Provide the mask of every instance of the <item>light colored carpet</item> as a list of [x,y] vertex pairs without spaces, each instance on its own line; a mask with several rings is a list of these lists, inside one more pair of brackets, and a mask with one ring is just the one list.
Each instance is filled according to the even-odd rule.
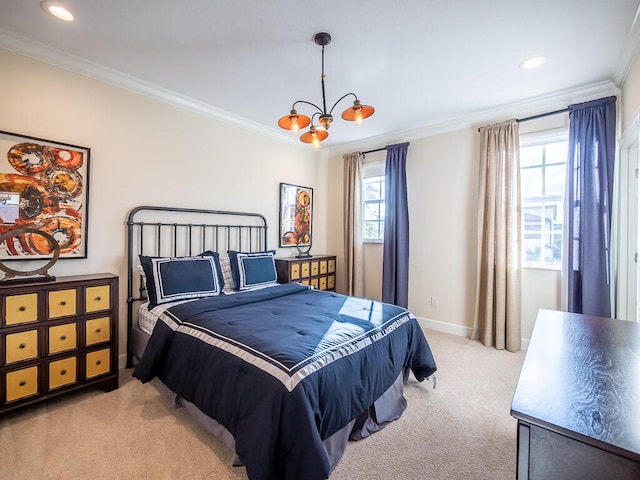
[[[95,390],[76,392],[45,403],[0,415],[0,450],[2,454],[0,477],[6,480],[21,479],[209,479],[222,480],[247,479],[244,467],[231,467],[232,455],[216,439],[195,424],[183,409],[174,410],[163,393],[162,386],[157,380],[145,385],[131,378],[131,370],[122,370],[119,389],[108,393]],[[436,479],[514,479],[516,460],[516,422],[509,414],[511,401],[525,352],[511,353],[488,348],[468,339],[427,330],[426,334],[438,365],[436,390],[430,382],[417,383],[413,378],[404,390],[409,405],[402,418],[367,439],[350,443],[331,480],[358,479]]]

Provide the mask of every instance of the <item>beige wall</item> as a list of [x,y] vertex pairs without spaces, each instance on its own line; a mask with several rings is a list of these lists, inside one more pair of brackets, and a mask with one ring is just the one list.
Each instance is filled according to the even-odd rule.
[[[279,183],[284,182],[314,187],[314,251],[326,251],[326,209],[327,163],[311,149],[286,143],[136,94],[0,49],[0,130],[8,131],[91,148],[88,250],[88,259],[61,259],[50,272],[54,275],[112,272],[120,276],[120,354],[124,353],[126,277],[125,222],[128,212],[137,205],[163,205],[259,212],[266,216],[270,226],[269,247],[277,247]],[[289,256],[294,252],[289,249],[278,253]]]

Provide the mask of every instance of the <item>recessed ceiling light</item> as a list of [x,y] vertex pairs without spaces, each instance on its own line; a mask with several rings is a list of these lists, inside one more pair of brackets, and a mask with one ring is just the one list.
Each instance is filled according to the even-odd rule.
[[546,63],[547,59],[546,57],[542,56],[535,56],[537,57],[532,57],[520,63],[519,67],[522,69],[531,69],[536,68]]
[[47,0],[42,2],[41,5],[44,10],[59,19],[65,21],[69,22],[74,20],[73,15],[63,6],[59,3],[54,1]]

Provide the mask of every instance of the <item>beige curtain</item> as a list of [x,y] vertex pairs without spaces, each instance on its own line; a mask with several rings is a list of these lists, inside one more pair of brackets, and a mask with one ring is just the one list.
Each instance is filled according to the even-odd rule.
[[519,147],[519,125],[514,119],[506,122],[482,127],[480,131],[481,141],[478,202],[478,260],[476,303],[472,338],[480,341],[485,345],[517,352],[521,346],[521,231],[520,170]]
[[359,152],[343,155],[344,163],[344,253],[347,287],[347,294],[360,297],[364,296],[363,244],[362,239],[362,162],[362,156]]

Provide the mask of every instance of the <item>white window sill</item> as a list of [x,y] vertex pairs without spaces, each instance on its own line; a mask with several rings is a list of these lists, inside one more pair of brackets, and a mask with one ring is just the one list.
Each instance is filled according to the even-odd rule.
[[522,268],[529,269],[538,270],[542,270],[561,271],[562,269],[561,265],[550,264],[544,263],[524,263]]
[[363,240],[363,243],[366,244],[383,244],[384,242],[384,240],[376,240],[366,239],[368,240]]

